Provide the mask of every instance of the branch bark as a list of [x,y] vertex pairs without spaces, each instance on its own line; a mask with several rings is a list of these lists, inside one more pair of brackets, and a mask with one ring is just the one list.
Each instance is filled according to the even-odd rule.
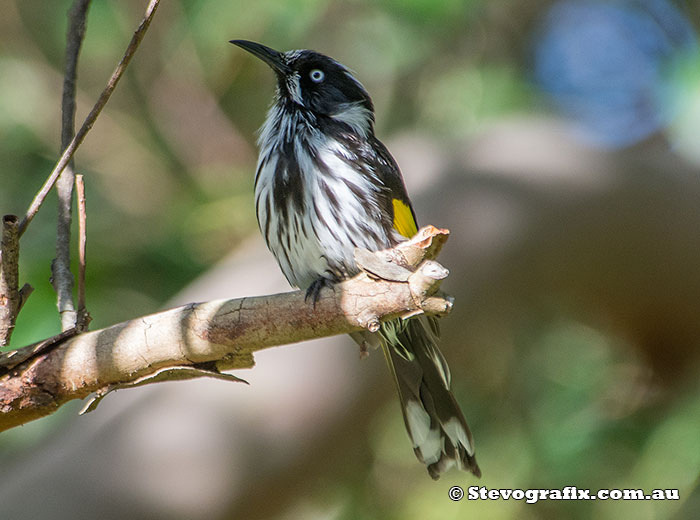
[[9,344],[18,314],[29,296],[34,289],[31,285],[25,284],[18,291],[19,273],[19,236],[18,232],[19,218],[14,215],[5,215],[2,219],[0,233],[1,237],[0,246],[0,346],[5,346]]
[[[247,368],[254,366],[253,353],[269,347],[365,329],[376,332],[381,321],[423,313],[443,316],[451,310],[452,299],[435,293],[447,271],[432,260],[446,239],[447,231],[429,227],[422,229],[417,236],[389,251],[357,255],[358,264],[366,270],[352,279],[322,291],[318,303],[307,302],[303,291],[256,297],[191,304],[68,338],[35,356],[36,345],[14,351],[0,360],[0,369],[5,372],[0,379],[0,431],[16,426],[49,414],[69,400],[85,397],[93,392],[104,394],[112,389],[161,380],[193,377],[191,372],[182,372],[182,368],[197,368],[206,373],[218,376],[220,370]],[[172,369],[169,376],[164,369]]]
[[20,295],[18,289],[18,263],[19,251],[18,228],[18,218],[13,215],[5,215],[2,220],[0,251],[0,347],[8,344],[13,331],[19,307]]

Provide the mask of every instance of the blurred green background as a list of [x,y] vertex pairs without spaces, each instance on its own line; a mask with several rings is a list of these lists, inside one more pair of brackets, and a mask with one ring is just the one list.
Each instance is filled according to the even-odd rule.
[[[455,473],[435,484],[414,460],[385,374],[380,375],[379,401],[369,389],[349,408],[346,420],[327,430],[344,433],[322,444],[333,467],[291,460],[277,475],[253,474],[244,498],[236,495],[197,515],[197,498],[185,514],[155,507],[146,493],[128,504],[134,518],[602,518],[696,518],[700,513],[700,392],[697,381],[700,335],[700,72],[696,36],[700,13],[697,3],[659,0],[527,2],[472,0],[289,1],[173,0],[163,3],[135,59],[76,158],[76,171],[85,174],[88,210],[87,301],[94,329],[158,310],[242,243],[259,240],[252,197],[256,131],[273,96],[274,81],[269,69],[226,42],[232,38],[252,39],[281,50],[308,47],[331,55],[354,70],[376,102],[377,133],[401,163],[421,221],[452,229],[453,237],[442,258],[452,272],[447,289],[458,296],[456,315],[444,321],[445,351],[452,367],[455,391],[474,432],[483,479]],[[63,60],[68,0],[5,1],[0,22],[0,212],[22,215],[58,157]],[[98,96],[142,15],[146,3],[98,0],[91,5],[79,68],[77,121],[81,121]],[[16,325],[14,348],[59,332],[54,294],[48,281],[54,252],[56,202],[53,194],[21,240],[21,280],[36,287]],[[659,502],[498,501],[450,502],[446,490],[453,484],[507,488],[678,488],[682,500]],[[0,436],[0,460],[5,460],[0,488],[50,439],[81,428],[73,405],[51,417]],[[238,484],[218,482],[223,497]],[[100,513],[117,508],[111,496]],[[95,474],[109,470],[94,459]],[[81,517],[57,510],[54,518]],[[371,413],[359,412],[369,397]],[[129,422],[129,408],[119,418]]]

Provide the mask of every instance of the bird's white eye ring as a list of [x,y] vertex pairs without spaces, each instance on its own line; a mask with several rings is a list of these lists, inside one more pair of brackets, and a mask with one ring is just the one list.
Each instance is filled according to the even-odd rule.
[[325,77],[325,76],[324,72],[319,69],[313,69],[310,73],[310,77],[313,82],[315,83],[319,83],[323,81]]

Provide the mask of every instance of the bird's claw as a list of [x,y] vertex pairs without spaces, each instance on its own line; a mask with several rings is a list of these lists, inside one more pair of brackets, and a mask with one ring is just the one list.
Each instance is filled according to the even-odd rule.
[[311,283],[311,285],[307,288],[305,296],[305,301],[307,302],[311,300],[315,309],[316,305],[320,298],[320,294],[323,289],[327,287],[333,287],[334,283],[327,278],[323,277],[319,277]]

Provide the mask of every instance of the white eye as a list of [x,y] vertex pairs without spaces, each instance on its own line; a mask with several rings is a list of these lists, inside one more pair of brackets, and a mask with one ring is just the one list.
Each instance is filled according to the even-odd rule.
[[318,69],[313,69],[310,73],[310,77],[313,82],[315,83],[319,83],[323,81],[325,77],[325,76],[324,72]]

